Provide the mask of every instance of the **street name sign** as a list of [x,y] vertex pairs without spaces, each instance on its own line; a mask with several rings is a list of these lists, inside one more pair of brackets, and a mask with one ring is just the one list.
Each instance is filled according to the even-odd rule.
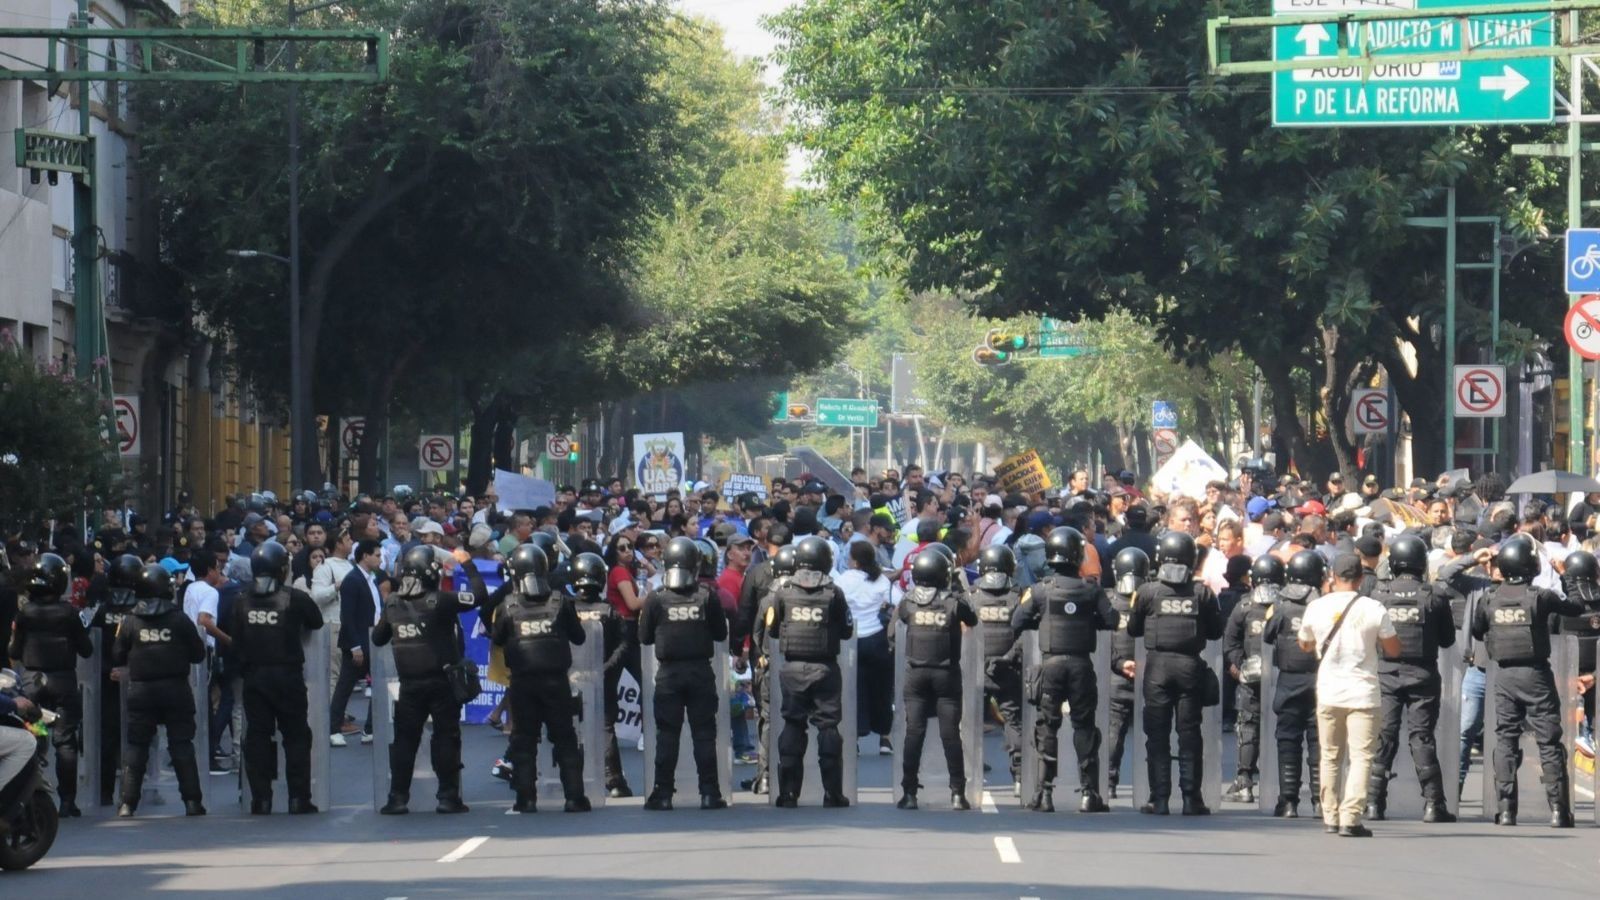
[[815,421],[818,426],[856,427],[873,428],[878,426],[879,404],[873,399],[837,398],[818,398],[815,407]]

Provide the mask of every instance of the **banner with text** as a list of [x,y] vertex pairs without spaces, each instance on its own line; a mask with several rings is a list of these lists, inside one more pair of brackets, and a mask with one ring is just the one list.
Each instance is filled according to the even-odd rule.
[[729,475],[722,485],[721,492],[723,496],[727,501],[731,502],[742,493],[754,493],[764,502],[768,495],[766,481],[759,475],[735,473]]
[[1045,465],[1036,449],[1030,449],[1006,458],[996,467],[995,472],[1000,489],[1007,493],[1030,493],[1045,490],[1051,487],[1052,483]]
[[1185,496],[1200,500],[1206,497],[1206,485],[1213,481],[1228,481],[1228,471],[1213,459],[1193,440],[1186,440],[1176,451],[1169,460],[1154,473],[1151,484],[1155,491],[1172,496]]
[[664,499],[667,491],[679,488],[684,480],[686,468],[684,461],[686,455],[683,433],[636,434],[633,439],[635,484],[642,493],[654,495],[658,499]]

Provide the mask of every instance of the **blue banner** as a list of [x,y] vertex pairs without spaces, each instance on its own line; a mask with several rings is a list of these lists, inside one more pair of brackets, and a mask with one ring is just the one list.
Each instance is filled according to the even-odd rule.
[[[462,722],[466,724],[485,724],[490,714],[504,696],[505,687],[487,680],[491,643],[487,633],[487,623],[481,625],[477,611],[461,613],[460,619],[465,639],[466,656],[479,666],[482,693],[463,708]],[[501,575],[501,562],[490,560],[473,560],[490,592],[500,587],[503,582]],[[452,588],[457,591],[470,591],[465,572],[458,567]]]

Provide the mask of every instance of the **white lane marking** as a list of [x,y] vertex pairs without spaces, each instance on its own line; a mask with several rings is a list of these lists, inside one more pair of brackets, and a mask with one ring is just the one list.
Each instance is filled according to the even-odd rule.
[[998,810],[991,792],[985,791],[982,793],[980,807],[982,812],[988,814],[997,814]]
[[438,862],[445,863],[455,862],[467,856],[489,840],[489,836],[476,836],[465,841],[454,850],[439,859]]
[[[385,898],[385,900],[408,900],[408,897],[402,896],[397,897],[393,897]],[[1034,899],[1037,900],[1037,898]]]
[[1040,897],[1025,896],[1018,899],[1020,900],[1040,900]]
[[1008,836],[995,836],[994,841],[995,848],[1002,863],[1011,864],[1021,863],[1021,858],[1012,838]]

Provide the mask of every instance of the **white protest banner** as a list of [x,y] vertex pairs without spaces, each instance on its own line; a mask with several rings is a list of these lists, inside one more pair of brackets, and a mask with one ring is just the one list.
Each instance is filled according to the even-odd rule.
[[667,491],[679,488],[685,477],[685,458],[684,439],[682,433],[635,434],[633,441],[635,466],[634,471],[635,484],[642,493],[654,495],[658,499],[664,499]]
[[1151,485],[1154,490],[1172,496],[1180,495],[1204,500],[1206,484],[1213,481],[1228,481],[1228,472],[1192,440],[1186,440],[1166,463],[1157,470],[1152,478]]
[[555,494],[554,485],[548,481],[503,470],[496,469],[494,473],[494,486],[498,497],[497,504],[502,511],[530,511],[542,506],[549,507],[554,506]]
[[722,485],[721,491],[724,498],[731,502],[738,496],[745,493],[754,493],[764,502],[768,496],[766,481],[760,475],[734,473],[729,475]]

